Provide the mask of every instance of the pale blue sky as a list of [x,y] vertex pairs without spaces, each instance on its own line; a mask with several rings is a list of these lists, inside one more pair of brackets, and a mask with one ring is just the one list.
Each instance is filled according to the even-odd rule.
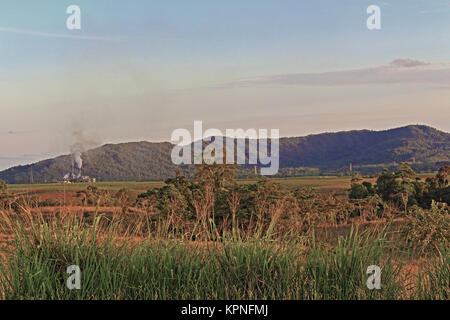
[[[302,135],[321,132],[363,128],[382,129],[413,123],[425,123],[450,132],[450,0],[393,0],[389,1],[343,0],[338,1],[262,0],[187,0],[170,1],[45,0],[39,1],[1,0],[0,8],[0,169],[69,151],[74,139],[74,132],[80,132],[89,145],[133,140],[168,141],[173,130],[180,127],[192,129],[193,120],[203,120],[206,127],[229,128],[279,128],[282,136]],[[382,31],[369,31],[366,27],[366,8],[372,4],[380,5],[382,12]],[[66,9],[71,3],[81,7],[82,29],[73,32],[66,29]]]

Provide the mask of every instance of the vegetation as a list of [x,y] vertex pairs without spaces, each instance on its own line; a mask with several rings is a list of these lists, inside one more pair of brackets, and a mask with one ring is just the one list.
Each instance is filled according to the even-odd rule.
[[[68,215],[54,219],[16,217],[3,217],[1,225],[4,231],[13,227],[16,238],[12,252],[0,268],[0,291],[3,299],[405,299],[409,298],[448,299],[448,252],[443,252],[443,260],[433,260],[424,266],[425,277],[405,273],[401,261],[395,258],[399,253],[390,244],[383,231],[354,233],[339,238],[335,245],[317,244],[314,237],[304,241],[288,241],[254,237],[243,241],[227,238],[212,243],[182,241],[148,233],[146,238],[136,244],[122,241],[125,236],[134,237],[145,229],[136,229],[132,232],[119,220],[111,221],[100,214],[91,222]],[[370,290],[366,287],[367,265],[379,265],[382,269],[382,290]],[[67,277],[66,268],[71,265],[79,265],[82,271],[82,285],[80,290],[69,290],[66,286]]]
[[416,206],[411,209],[407,219],[408,221],[404,230],[407,236],[407,240],[421,248],[422,251],[430,247],[434,248],[439,251],[441,245],[446,248],[450,248],[450,219],[448,207],[436,204],[433,200],[431,210],[424,210]]
[[[199,165],[191,178],[179,172],[175,177],[136,196],[125,188],[106,189],[91,185],[76,194],[80,208],[69,207],[59,204],[48,215],[45,201],[37,195],[16,195],[14,201],[0,207],[0,232],[4,245],[0,250],[0,297],[6,299],[449,299],[449,274],[450,212],[448,204],[433,198],[429,207],[419,200],[431,196],[448,186],[448,168],[442,168],[435,177],[423,181],[404,163],[393,173],[384,170],[373,185],[356,173],[352,178],[352,186],[355,190],[351,199],[328,192],[322,193],[308,187],[286,187],[269,178],[243,182],[236,180],[235,167],[226,165]],[[68,290],[65,285],[68,275],[65,268],[77,264],[82,270],[82,290]],[[368,265],[379,265],[382,270],[382,290],[369,290],[366,286]]]
[[7,189],[7,185],[5,181],[1,180],[0,181],[0,193],[6,193]]
[[391,203],[406,210],[410,207],[414,205],[429,209],[434,201],[450,205],[450,190],[448,177],[450,173],[450,166],[441,167],[434,178],[427,178],[424,182],[406,163],[402,163],[396,172],[390,172],[385,169],[379,176],[374,187],[370,182],[365,181],[361,183],[363,180],[360,175],[354,175],[349,193],[350,199],[363,199],[372,197],[376,194],[382,198],[386,202]]

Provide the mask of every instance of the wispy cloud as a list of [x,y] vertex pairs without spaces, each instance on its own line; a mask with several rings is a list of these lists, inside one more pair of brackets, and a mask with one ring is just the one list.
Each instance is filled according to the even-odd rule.
[[99,36],[91,36],[68,34],[51,33],[38,31],[29,30],[13,28],[0,26],[0,32],[4,32],[21,34],[25,35],[43,37],[44,37],[71,39],[91,40],[98,41],[119,41],[122,39],[109,37]]
[[401,59],[395,59],[395,60],[391,62],[390,66],[398,67],[402,68],[403,67],[408,68],[410,67],[427,66],[431,64],[427,63],[421,61],[409,59],[403,59],[399,58]]
[[319,73],[301,73],[272,75],[248,79],[243,79],[224,84],[222,87],[230,88],[237,87],[268,86],[284,86],[288,85],[311,86],[335,86],[358,85],[366,85],[371,84],[375,85],[392,84],[420,84],[437,85],[441,86],[446,83],[450,83],[450,64],[446,63],[435,64],[427,63],[410,59],[396,59],[389,64],[375,67],[368,68]]
[[15,131],[17,130],[10,130],[6,133],[9,135],[14,135],[29,134],[34,132],[30,130]]

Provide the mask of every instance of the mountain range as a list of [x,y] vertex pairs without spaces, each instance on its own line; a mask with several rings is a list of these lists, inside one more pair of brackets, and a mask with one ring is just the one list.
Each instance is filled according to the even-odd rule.
[[[450,134],[425,125],[412,125],[383,131],[359,130],[311,135],[302,137],[288,137],[280,139],[280,167],[279,176],[291,176],[305,174],[349,173],[350,169],[364,173],[375,173],[386,167],[394,167],[402,162],[409,162],[413,168],[419,171],[433,171],[445,164],[450,164]],[[117,144],[108,144],[82,153],[83,160],[82,175],[94,177],[99,181],[139,181],[162,180],[174,176],[180,169],[189,174],[193,168],[186,165],[179,167],[171,162],[171,153],[174,145],[168,142],[156,143],[143,141]],[[10,183],[49,182],[61,180],[63,176],[71,171],[73,161],[71,155],[64,155],[54,158],[41,161],[30,165],[18,166],[0,172],[0,179]],[[244,166],[239,171],[241,176],[250,175],[254,172],[252,167]]]

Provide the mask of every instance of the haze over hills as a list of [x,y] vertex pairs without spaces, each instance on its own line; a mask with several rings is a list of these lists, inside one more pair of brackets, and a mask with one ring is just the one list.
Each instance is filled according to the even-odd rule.
[[[444,164],[450,164],[450,134],[427,126],[419,125],[413,125],[384,131],[373,131],[367,130],[326,133],[301,137],[280,138],[280,175],[287,176],[315,173],[337,173],[347,172],[351,163],[355,171],[367,173],[376,173],[384,167],[392,167],[402,162],[409,162],[417,170],[436,170]],[[132,142],[131,143],[109,144],[90,150],[82,154],[83,160],[82,175],[94,177],[99,181],[131,181],[162,180],[174,176],[180,167],[171,162],[172,143]],[[14,167],[0,172],[0,178],[10,183],[29,183],[32,176],[33,182],[49,182],[59,180],[72,169],[72,155],[64,155],[29,165]],[[183,171],[192,172],[192,166],[183,166]],[[246,172],[242,169],[241,174]],[[250,168],[247,173],[251,173]]]

